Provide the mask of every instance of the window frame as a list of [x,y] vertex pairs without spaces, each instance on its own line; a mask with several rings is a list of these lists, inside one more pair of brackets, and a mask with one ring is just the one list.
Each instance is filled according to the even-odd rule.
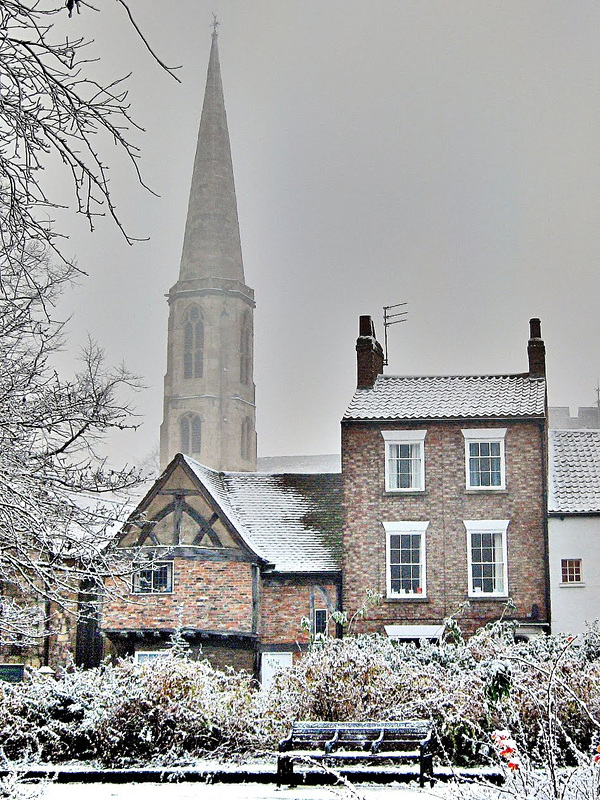
[[[160,560],[149,564],[145,566],[141,564],[137,567],[132,576],[131,593],[137,595],[144,595],[173,594],[174,590],[174,561],[170,560]],[[164,590],[155,588],[155,575],[160,568],[167,567],[168,571],[167,589]],[[140,574],[145,571],[146,572],[152,571],[152,584],[149,590],[144,590],[140,589]]]
[[[382,523],[386,536],[386,599],[391,600],[410,600],[427,598],[427,562],[426,553],[427,549],[426,534],[430,521],[387,521]],[[391,537],[395,535],[401,536],[403,534],[418,535],[420,539],[419,551],[420,587],[421,591],[406,591],[396,592],[392,590],[392,566],[402,566],[402,562],[393,565],[391,561]]]
[[[507,533],[510,520],[463,520],[466,529],[467,541],[468,587],[468,598],[501,598],[505,599],[509,596],[508,553]],[[474,586],[473,565],[473,545],[472,538],[474,534],[500,534],[502,538],[502,569],[503,589],[499,591],[486,592],[481,589],[476,590]]]
[[134,654],[134,662],[138,665],[149,664],[160,659],[168,657],[169,649],[163,649],[161,650],[136,650]]
[[[562,587],[582,587],[586,585],[583,578],[582,558],[561,558],[560,567],[561,580],[559,585]],[[578,574],[578,578],[568,579],[571,572],[569,565],[578,565],[573,567],[572,574],[574,575]],[[565,575],[567,578],[565,581]]]
[[[316,608],[313,610],[312,631],[313,635],[321,635],[326,636],[328,632],[329,616],[328,612],[326,608]],[[318,622],[319,618],[318,615],[324,615],[324,624],[319,625]]]
[[[476,492],[487,491],[502,491],[506,489],[506,452],[505,443],[507,428],[494,428],[490,429],[476,428],[474,429],[462,429],[465,445],[465,485],[467,490]],[[471,485],[470,452],[470,445],[476,443],[500,443],[500,485]]]
[[[425,446],[424,446],[427,430],[382,430],[381,433],[385,443],[385,491],[394,494],[401,494],[419,492],[425,492]],[[390,469],[390,461],[392,457],[391,448],[400,445],[418,446],[419,450],[419,456],[420,462],[419,466],[418,481],[409,487],[397,487],[392,485],[392,475]]]

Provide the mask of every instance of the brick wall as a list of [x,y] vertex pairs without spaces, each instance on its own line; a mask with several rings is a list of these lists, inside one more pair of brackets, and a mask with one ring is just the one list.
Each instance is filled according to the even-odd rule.
[[[509,594],[517,608],[515,616],[524,620],[529,618],[534,604],[538,606],[540,622],[547,619],[546,598],[544,428],[536,422],[482,422],[479,427],[506,427],[506,491],[470,492],[465,489],[465,444],[461,429],[479,426],[470,420],[461,423],[443,422],[400,426],[368,423],[343,423],[342,428],[342,459],[345,505],[343,607],[350,614],[362,604],[365,589],[374,589],[386,595],[386,540],[382,521],[429,521],[427,532],[427,597],[386,600],[370,611],[368,620],[357,625],[357,630],[382,630],[384,624],[434,624],[453,613],[468,599],[471,607],[460,617],[465,630],[471,630],[500,615],[505,604],[502,600],[468,598],[467,537],[463,519],[508,519],[508,572]],[[427,430],[425,445],[425,492],[399,495],[384,492],[385,450],[382,429]]]
[[151,595],[129,594],[123,597],[107,597],[103,606],[102,628],[116,630],[157,628],[162,629],[176,629],[180,619],[183,627],[220,631],[233,631],[252,632],[252,567],[248,562],[207,561],[179,558],[175,558],[174,564],[172,593]]
[[[337,585],[331,581],[315,582],[314,578],[296,577],[267,576],[263,577],[261,594],[260,631],[262,645],[293,644],[308,644],[310,634],[301,627],[302,618],[306,617],[310,619],[314,608],[331,611],[337,609]],[[335,624],[329,618],[328,631],[329,635],[335,635]]]

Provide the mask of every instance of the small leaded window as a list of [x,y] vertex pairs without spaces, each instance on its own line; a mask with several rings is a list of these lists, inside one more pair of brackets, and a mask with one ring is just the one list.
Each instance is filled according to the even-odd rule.
[[133,592],[137,594],[146,594],[169,593],[173,591],[173,562],[156,562],[148,567],[139,569],[133,576]]

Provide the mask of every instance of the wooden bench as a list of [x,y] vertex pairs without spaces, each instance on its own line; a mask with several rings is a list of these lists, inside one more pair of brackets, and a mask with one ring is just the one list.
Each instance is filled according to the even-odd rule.
[[277,769],[277,785],[294,783],[294,760],[355,763],[359,762],[374,763],[385,761],[419,761],[420,769],[419,780],[422,788],[427,774],[433,786],[433,745],[432,741],[433,725],[427,719],[389,722],[323,722],[301,721],[295,722],[288,738],[280,742]]

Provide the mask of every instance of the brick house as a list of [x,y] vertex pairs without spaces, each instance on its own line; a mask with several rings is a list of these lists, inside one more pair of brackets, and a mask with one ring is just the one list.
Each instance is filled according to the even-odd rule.
[[342,468],[344,501],[343,564],[343,607],[349,611],[360,606],[366,587],[380,592],[384,599],[357,628],[364,631],[381,631],[401,638],[436,637],[444,619],[460,610],[461,626],[468,632],[500,616],[510,599],[514,605],[507,614],[518,621],[523,636],[546,626],[549,620],[546,512],[546,445],[547,433],[545,355],[539,320],[532,320],[528,348],[529,368],[527,373],[506,375],[410,377],[383,375],[383,354],[370,317],[361,317],[357,345],[357,389],[342,421]]
[[139,562],[129,585],[108,585],[102,616],[102,631],[118,655],[135,655],[140,661],[164,649],[177,626],[193,648],[219,666],[230,665],[256,672],[291,662],[292,656],[306,647],[310,631],[302,628],[302,618],[308,618],[313,632],[336,633],[330,614],[340,606],[340,551],[341,483],[339,474],[277,474],[216,472],[179,453],[141,502],[124,531],[120,543]]

